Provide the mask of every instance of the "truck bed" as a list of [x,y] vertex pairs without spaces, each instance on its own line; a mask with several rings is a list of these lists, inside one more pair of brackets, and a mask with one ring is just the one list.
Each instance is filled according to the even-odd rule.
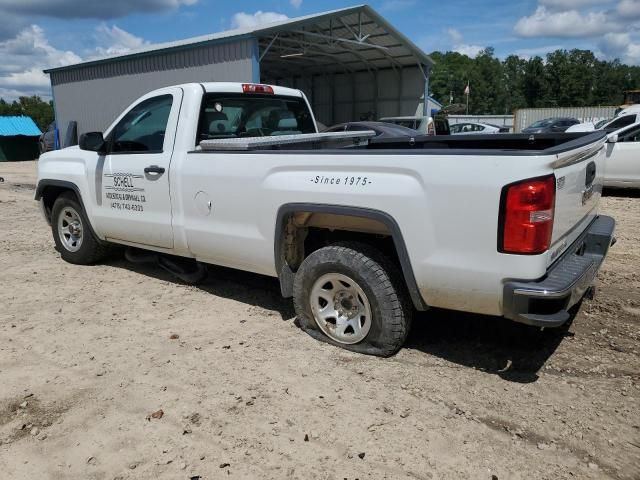
[[463,154],[467,155],[480,154],[486,155],[491,154],[526,155],[536,154],[554,155],[585,146],[604,139],[606,132],[602,131],[549,134],[510,134],[447,136],[426,136],[387,138],[373,138],[374,132],[364,131],[360,132],[340,132],[266,137],[224,138],[201,141],[199,151],[206,152],[233,151],[237,152],[248,151],[284,151],[321,150],[326,153],[334,150],[342,154],[349,152],[360,153],[364,151],[379,150],[383,153],[405,153],[409,150],[421,150],[421,154],[435,153],[440,154]]

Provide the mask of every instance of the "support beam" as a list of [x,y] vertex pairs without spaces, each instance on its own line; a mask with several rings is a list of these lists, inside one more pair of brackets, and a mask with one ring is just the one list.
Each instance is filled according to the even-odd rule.
[[279,37],[279,33],[276,33],[276,34],[271,40],[260,56],[258,61],[262,61],[263,57],[266,55],[273,44],[277,39]]
[[378,49],[384,51],[388,50],[388,48],[383,46],[373,44],[365,42],[362,42],[355,40],[346,39],[338,37],[332,37],[328,35],[315,33],[303,30],[295,30],[294,33],[311,36],[312,37],[321,38],[337,42],[339,42]]

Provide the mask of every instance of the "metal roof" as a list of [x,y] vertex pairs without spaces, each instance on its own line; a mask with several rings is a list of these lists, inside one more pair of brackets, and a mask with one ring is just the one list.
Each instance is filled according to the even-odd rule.
[[27,136],[38,136],[42,133],[40,130],[31,118],[27,116],[0,116],[0,136],[16,136],[20,135]]
[[152,55],[162,52],[182,50],[214,43],[222,43],[245,38],[254,38],[258,39],[260,61],[267,70],[271,67],[281,69],[283,65],[290,65],[293,72],[303,68],[308,72],[357,71],[408,66],[429,66],[434,63],[424,52],[368,5],[358,5],[350,7],[264,24],[257,26],[226,31],[173,42],[152,45],[123,55],[117,55],[91,61],[45,70],[45,73],[64,71]]

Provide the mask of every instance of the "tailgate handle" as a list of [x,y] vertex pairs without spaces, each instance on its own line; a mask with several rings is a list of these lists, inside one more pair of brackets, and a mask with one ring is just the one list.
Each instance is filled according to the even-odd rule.
[[596,166],[595,162],[592,161],[587,165],[586,170],[585,186],[590,186],[593,182],[595,178],[596,174]]

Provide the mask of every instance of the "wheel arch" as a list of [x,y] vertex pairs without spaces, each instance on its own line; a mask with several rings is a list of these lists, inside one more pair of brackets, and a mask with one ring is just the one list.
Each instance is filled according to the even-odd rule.
[[428,306],[420,293],[400,227],[393,217],[387,213],[379,210],[367,208],[328,204],[308,203],[289,203],[281,206],[278,210],[276,220],[274,244],[274,255],[276,270],[280,283],[282,295],[286,297],[292,297],[294,273],[286,260],[285,253],[287,237],[287,223],[292,214],[298,213],[327,214],[348,217],[355,217],[375,221],[385,226],[393,242],[407,290],[415,308],[422,311],[427,310]]
[[80,190],[76,184],[67,180],[43,179],[37,183],[34,200],[41,202],[44,215],[50,225],[51,223],[51,211],[56,199],[62,194],[66,192],[73,192],[85,213],[89,228],[94,237],[100,242],[102,241],[93,228],[88,212],[84,204]]

